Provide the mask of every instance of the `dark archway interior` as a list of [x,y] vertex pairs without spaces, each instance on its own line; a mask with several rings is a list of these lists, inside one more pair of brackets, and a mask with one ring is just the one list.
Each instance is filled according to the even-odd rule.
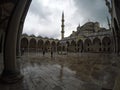
[[28,48],[28,43],[29,43],[27,38],[22,38],[21,43],[21,49],[25,49],[23,50],[27,51],[29,47]]
[[71,52],[75,52],[76,50],[76,43],[73,39],[71,42],[70,49]]
[[38,40],[38,48],[39,50],[37,51],[42,52],[44,43],[43,40]]
[[101,50],[101,40],[99,38],[95,38],[93,41],[94,48],[94,52],[100,52]]
[[55,52],[56,50],[56,44],[54,40],[51,44],[51,50]]
[[78,40],[77,45],[77,50],[78,52],[82,52],[83,50],[83,41],[82,40]]
[[33,37],[30,41],[29,50],[32,51],[36,51],[37,43],[35,39]]
[[90,52],[91,51],[91,47],[92,43],[90,39],[86,39],[84,42],[84,51],[86,52]]
[[44,47],[46,52],[49,52],[51,48],[50,46],[50,42],[48,40],[45,42],[45,46]]
[[110,38],[106,37],[104,37],[102,41],[103,49],[104,52],[108,52],[109,53],[112,51],[111,48],[112,50],[111,45],[112,47],[111,43],[112,45]]

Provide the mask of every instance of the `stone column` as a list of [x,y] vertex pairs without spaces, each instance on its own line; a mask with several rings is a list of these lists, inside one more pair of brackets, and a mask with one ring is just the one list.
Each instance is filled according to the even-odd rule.
[[18,0],[13,10],[14,10],[11,15],[9,22],[8,20],[8,25],[6,31],[5,39],[4,48],[4,69],[0,79],[4,82],[7,83],[14,83],[22,79],[24,77],[19,73],[21,72],[17,69],[16,60],[16,51],[17,35],[18,31],[20,22],[22,15],[23,12],[25,8],[26,4],[28,0]]
[[114,41],[114,50],[117,55],[119,51],[118,48],[118,37],[117,33],[119,32],[115,32],[115,28],[113,31]]
[[3,45],[2,46],[3,42],[3,33],[0,28],[0,53],[2,53],[2,47]]
[[57,44],[55,47],[55,52],[57,52]]
[[28,44],[27,48],[28,52],[28,57],[29,55],[29,47],[30,41],[28,39]]
[[38,47],[37,48],[38,44],[37,46],[38,43],[36,39],[35,51],[36,51],[36,55],[37,55]]
[[21,56],[21,46],[20,48],[21,44],[21,37],[23,30],[24,21],[29,8],[31,1],[32,0],[28,0],[30,1],[26,3],[26,6],[23,12],[20,23],[18,32],[17,37],[17,46],[16,50],[17,48],[17,53],[16,54],[18,57]]
[[23,29],[23,22],[21,20],[18,33],[17,38],[17,47],[16,45],[17,49],[16,47],[17,53],[16,51],[16,56],[19,57],[21,56],[21,48],[20,47],[21,43],[20,39],[21,41],[21,36]]

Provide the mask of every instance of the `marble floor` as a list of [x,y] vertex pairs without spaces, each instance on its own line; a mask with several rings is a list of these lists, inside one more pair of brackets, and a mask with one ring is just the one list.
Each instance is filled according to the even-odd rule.
[[[113,86],[114,86],[115,78],[119,72],[119,66],[120,63],[118,59],[119,59],[112,55],[106,54],[90,54],[70,53],[62,55],[63,54],[54,54],[52,58],[50,54],[51,53],[46,53],[44,57],[42,54],[43,53],[24,53],[24,55],[19,58],[17,58],[17,60],[20,66],[19,67],[21,71],[21,72],[24,76],[24,78],[22,81],[15,84],[0,84],[0,90],[112,90]],[[2,57],[0,65],[1,64],[0,70],[1,72],[3,68],[2,63]]]

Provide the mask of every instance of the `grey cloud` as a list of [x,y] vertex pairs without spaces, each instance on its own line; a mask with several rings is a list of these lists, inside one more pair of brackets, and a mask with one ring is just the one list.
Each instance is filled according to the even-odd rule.
[[39,33],[40,36],[51,38],[59,38],[60,34],[61,33],[55,32],[50,32],[52,33],[48,32],[50,33]]
[[[37,35],[36,34],[36,32],[32,29],[30,29],[30,30],[26,32],[25,30],[23,33],[27,33],[29,35],[35,34],[33,35],[37,36],[39,36],[51,38],[59,38],[60,34],[59,32],[51,32],[51,34],[48,30],[49,33],[47,33],[47,30],[44,30],[44,32],[37,32]],[[38,29],[38,31],[39,31],[39,30]]]
[[105,24],[107,22],[106,17],[109,16],[107,9],[107,7],[105,5],[105,1],[103,0],[74,0],[74,3],[77,9],[77,11],[76,12],[82,15],[84,18],[96,21],[98,21],[102,24]]
[[43,6],[38,0],[33,0],[30,7],[30,11],[29,12],[35,15],[36,16],[37,16],[41,19],[46,19],[44,20],[50,19],[48,17],[51,13],[48,8]]

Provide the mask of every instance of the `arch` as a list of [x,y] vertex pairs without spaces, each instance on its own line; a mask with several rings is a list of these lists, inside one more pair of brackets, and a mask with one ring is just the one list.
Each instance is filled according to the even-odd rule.
[[60,42],[57,42],[57,46],[61,45],[60,44]]
[[68,41],[66,41],[67,46],[69,47],[70,46],[70,42]]
[[44,45],[44,48],[46,52],[50,51],[50,42],[51,41],[47,40]]
[[51,45],[53,46],[57,46],[56,45],[55,41],[52,41]]
[[[3,30],[5,31],[4,44],[4,50],[3,54],[4,60],[4,67],[1,77],[1,81],[5,83],[15,83],[21,80],[23,77],[20,73],[19,69],[17,69],[18,67],[17,68],[16,56],[17,52],[16,51],[17,48],[19,49],[21,48],[16,47],[21,43],[19,43],[20,41],[20,36],[23,28],[21,27],[23,26],[25,17],[31,2],[31,0],[22,0],[10,1],[6,0],[2,0],[0,1],[2,6],[4,6],[1,8],[6,8],[8,13],[0,13],[6,17],[4,18],[6,19],[2,20],[2,24],[5,20],[5,24]],[[5,18],[7,17],[5,16],[11,16],[9,17]],[[10,3],[10,5],[8,4]],[[8,6],[9,5],[9,8]]]
[[108,37],[104,37],[102,40],[102,44],[103,52],[105,52],[110,53],[112,50],[112,46],[111,39]]
[[70,42],[68,41],[66,41],[67,48],[67,52],[71,51],[69,50],[70,48]]
[[28,45],[29,43],[27,38],[25,37],[21,39],[21,49],[25,48],[24,49],[24,51],[28,51]]
[[31,51],[33,51],[31,52],[36,51],[36,49],[37,43],[35,38],[32,38],[30,39],[29,48],[30,53]]
[[58,53],[61,49],[60,48],[60,42],[57,42],[57,51]]
[[115,42],[114,40],[115,44],[115,52],[118,53],[120,52],[120,45],[119,47],[120,43],[120,39],[118,38],[120,38],[119,34],[120,32],[116,19],[114,17],[114,33],[115,31],[114,35],[115,34],[114,36],[115,40],[114,38]]
[[71,42],[71,45],[76,45],[76,43],[73,39]]
[[52,41],[51,45],[51,49],[54,51],[56,51],[56,46],[57,46],[55,42],[56,41]]
[[73,40],[72,39],[70,46],[70,48],[69,48],[71,52],[75,52],[76,50],[76,42]]
[[100,39],[96,37],[96,38],[93,39],[93,51],[96,52],[101,52],[102,51],[101,46],[101,40]]
[[92,46],[91,48],[92,44],[92,43],[90,39],[86,39],[84,42],[84,52],[88,52],[92,51]]
[[39,41],[38,39],[38,46],[37,44],[38,48],[38,52],[41,52],[43,49],[44,42],[41,38]]
[[80,38],[77,42],[77,50],[78,52],[82,52],[83,50],[83,42]]

